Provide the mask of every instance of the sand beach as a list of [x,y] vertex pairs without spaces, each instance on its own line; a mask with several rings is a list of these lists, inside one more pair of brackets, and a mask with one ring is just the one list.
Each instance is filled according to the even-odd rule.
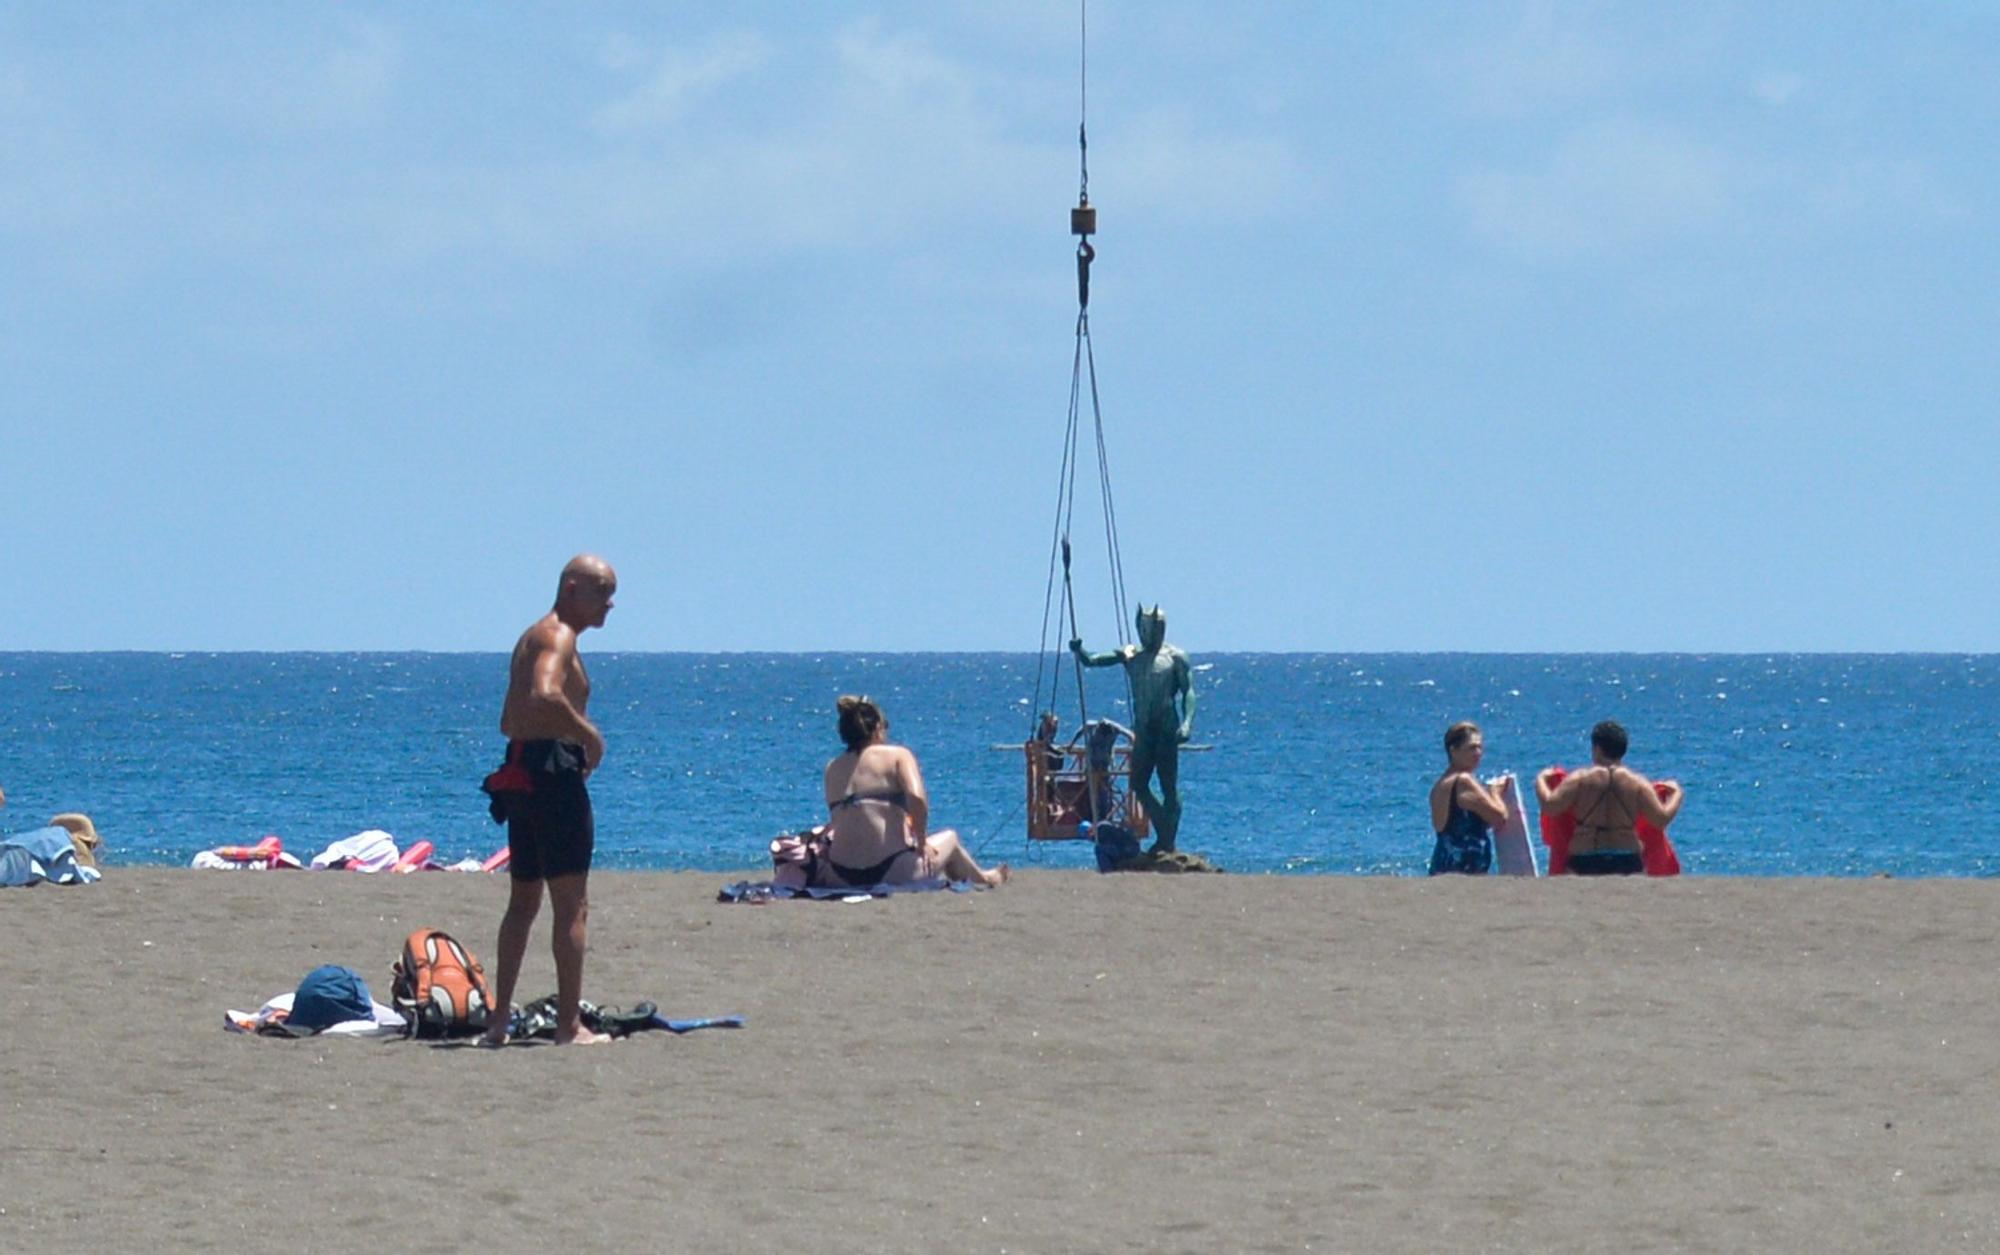
[[[482,1050],[390,1040],[267,1040],[223,1031],[224,1008],[251,1008],[326,961],[356,966],[386,998],[389,964],[412,927],[445,927],[489,960],[505,885],[489,876],[212,873],[111,867],[99,886],[0,891],[0,984],[8,995],[0,1246],[8,1250],[464,1250],[498,1241],[506,1248],[894,1251],[1769,1250],[1991,1249],[2000,1242],[2000,1019],[1993,975],[1999,886],[1979,881],[1685,879],[1631,882],[1123,876],[1028,870],[1001,892],[849,903],[719,906],[716,873],[605,873],[596,875],[587,996],[604,1004],[654,1000],[671,1016],[743,1014],[745,1029],[639,1036],[604,1048]],[[553,989],[545,912],[530,952],[524,996]]]

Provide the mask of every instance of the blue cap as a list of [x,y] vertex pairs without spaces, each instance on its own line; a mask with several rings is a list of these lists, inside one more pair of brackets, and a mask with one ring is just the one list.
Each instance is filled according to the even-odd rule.
[[317,1032],[340,1022],[373,1019],[372,999],[365,981],[354,969],[338,965],[325,965],[314,970],[305,977],[295,992],[292,1010],[285,1021],[289,1030]]

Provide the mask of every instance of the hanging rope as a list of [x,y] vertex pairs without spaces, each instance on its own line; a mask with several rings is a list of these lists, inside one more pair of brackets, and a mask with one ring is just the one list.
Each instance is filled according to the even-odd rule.
[[1082,340],[1088,367],[1098,463],[1100,494],[1119,640],[1122,645],[1128,642],[1126,630],[1129,619],[1114,497],[1110,477],[1107,451],[1092,348],[1089,338],[1086,319]]
[[1079,122],[1080,178],[1079,205],[1088,205],[1087,139],[1085,126],[1087,119],[1087,0],[1079,0]]
[[[1047,705],[1042,704],[1043,682],[1051,649],[1049,634],[1051,610],[1055,610],[1056,648],[1065,650],[1068,639],[1081,639],[1073,586],[1071,531],[1078,464],[1078,440],[1087,381],[1100,503],[1119,645],[1127,645],[1128,610],[1116,515],[1088,315],[1090,268],[1097,254],[1089,238],[1096,231],[1096,212],[1088,200],[1087,81],[1087,2],[1080,3],[1079,118],[1079,200],[1071,215],[1072,233],[1079,237],[1077,252],[1078,309],[1067,420],[1044,605],[1034,704],[1030,712],[1031,727],[1037,725],[1041,711],[1056,709],[1063,670],[1058,664],[1049,682]],[[1074,660],[1079,725],[1089,722],[1081,660]],[[1060,562],[1064,601],[1055,603],[1056,563]]]
[[[1069,539],[1073,497],[1080,374],[1073,364],[1073,370],[1062,464],[1057,493],[1039,647],[1034,707],[1029,711],[1031,730],[1038,725],[1041,711],[1057,709],[1062,671],[1058,665],[1050,681],[1048,703],[1042,703],[1043,682],[1050,655],[1050,614],[1052,607],[1056,613],[1057,647],[1062,649],[1068,637],[1063,634],[1065,608],[1074,604],[1068,597],[1070,562]],[[1055,602],[1055,582],[1060,559],[1066,597],[1065,604]],[[1078,353],[1083,348],[1079,340]],[[1081,687],[1079,672],[1079,699]]]
[[1077,270],[1079,317],[1079,340],[1088,340],[1087,313],[1089,300],[1089,269],[1096,253],[1088,238],[1096,229],[1096,212],[1090,205],[1088,191],[1087,88],[1087,3],[1080,1],[1079,125],[1078,129],[1080,178],[1078,204],[1071,214],[1072,233],[1079,237],[1077,252]]
[[[1118,635],[1121,646],[1128,642],[1126,594],[1097,377],[1088,318],[1090,266],[1096,255],[1089,238],[1096,231],[1096,212],[1089,202],[1087,119],[1088,49],[1087,0],[1079,0],[1079,200],[1072,214],[1072,232],[1079,237],[1077,256],[1079,310],[1076,331],[1077,349],[1073,361],[1068,437],[1070,445],[1064,460],[1071,477],[1070,492],[1074,491],[1075,450],[1083,370],[1087,369],[1100,494]],[[1066,514],[1063,537],[1066,592],[1069,581],[1068,519]],[[1070,601],[1072,636],[1081,636],[1076,630],[1073,596]],[[1080,664],[1077,681],[1081,687]]]

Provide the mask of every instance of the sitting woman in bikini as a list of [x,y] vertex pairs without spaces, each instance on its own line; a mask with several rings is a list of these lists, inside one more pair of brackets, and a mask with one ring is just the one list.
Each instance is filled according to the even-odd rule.
[[990,871],[981,869],[952,830],[927,834],[928,799],[919,765],[911,750],[887,743],[888,723],[879,707],[865,697],[843,696],[838,700],[839,732],[848,749],[827,765],[824,780],[830,819],[818,848],[805,867],[806,880],[815,886],[836,887],[908,882],[937,876],[996,887],[1008,880],[1011,869],[1004,863]]

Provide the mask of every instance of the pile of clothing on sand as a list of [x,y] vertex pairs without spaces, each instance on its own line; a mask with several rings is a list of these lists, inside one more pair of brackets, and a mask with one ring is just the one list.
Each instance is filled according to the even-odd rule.
[[102,878],[96,859],[103,842],[89,817],[78,812],[55,815],[48,826],[19,834],[0,836],[0,886],[19,887],[42,883],[67,884],[89,884]]
[[[330,963],[312,970],[294,991],[273,996],[254,1012],[226,1010],[224,1027],[233,1032],[291,1038],[320,1035],[370,1037],[467,1038],[484,1032],[495,1013],[481,963],[467,947],[439,929],[421,928],[410,934],[391,970],[391,1006],[374,1001],[365,979],[352,968]],[[744,1023],[738,1015],[669,1020],[649,1001],[635,1004],[629,1011],[582,1002],[582,1017],[587,1028],[616,1037],[657,1029],[679,1034],[703,1028],[737,1028]],[[554,1039],[557,1027],[557,998],[551,995],[524,1006],[507,1008],[511,1039],[519,1041]]]

